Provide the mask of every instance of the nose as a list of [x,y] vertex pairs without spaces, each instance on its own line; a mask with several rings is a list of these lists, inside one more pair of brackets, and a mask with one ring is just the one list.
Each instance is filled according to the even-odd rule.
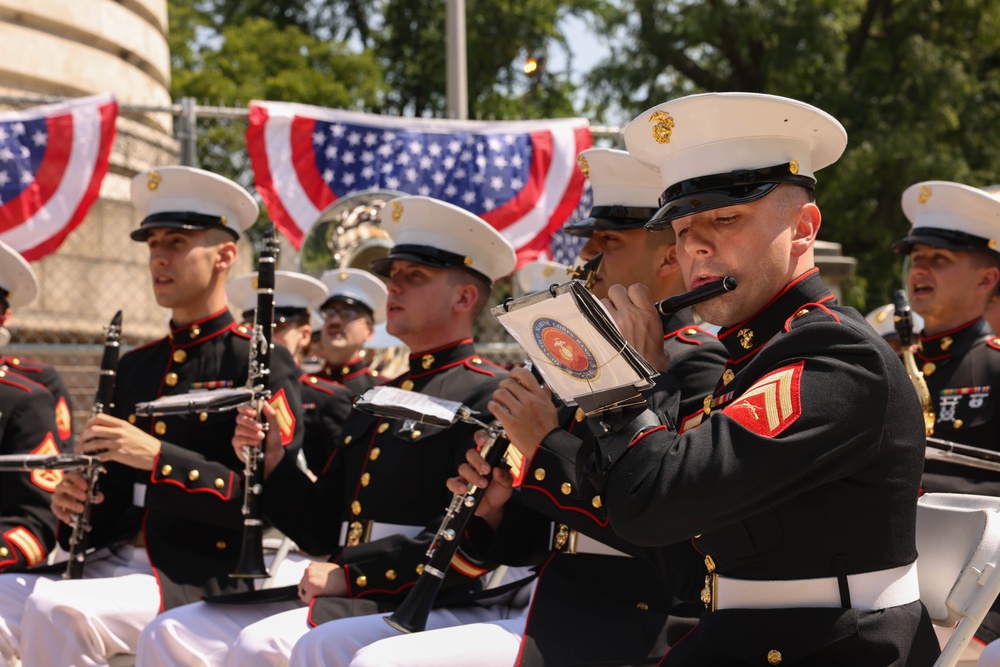
[[594,236],[590,236],[579,252],[580,257],[584,262],[588,261],[598,254],[601,250],[599,241],[596,240]]
[[683,251],[690,255],[707,255],[712,253],[714,249],[713,239],[711,237],[711,224],[702,224],[692,221],[688,227],[686,233],[683,237],[678,237],[678,249]]

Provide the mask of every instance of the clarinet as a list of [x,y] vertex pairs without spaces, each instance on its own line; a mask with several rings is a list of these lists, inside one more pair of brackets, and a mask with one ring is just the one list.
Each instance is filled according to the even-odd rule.
[[[80,470],[89,484],[83,510],[72,523],[72,530],[69,540],[69,556],[65,570],[62,575],[64,579],[78,579],[82,576],[89,540],[89,535],[92,528],[91,519],[92,507],[97,501],[99,476],[106,470],[97,458],[92,458],[88,464]],[[119,357],[122,313],[119,309],[105,329],[105,340],[96,395],[92,410],[91,417],[104,413],[114,407],[113,398]]]
[[[279,247],[273,224],[269,224],[265,232],[258,268],[257,285],[258,298],[253,331],[251,339],[247,388],[253,391],[257,414],[266,435],[268,425],[263,416],[262,405],[269,395],[270,359],[273,338],[275,270]],[[236,569],[229,576],[233,578],[264,578],[269,576],[264,560],[263,549],[263,525],[261,499],[263,488],[263,466],[265,454],[263,445],[247,447],[244,457],[244,499],[241,511],[244,518],[242,542]]]
[[[477,493],[478,487],[471,486],[465,494],[459,493],[454,495],[443,520],[426,554],[428,558],[414,586],[400,605],[391,615],[382,618],[391,626],[405,633],[418,632],[425,630],[427,620],[450,564],[459,547],[460,540],[483,497],[483,493]],[[498,420],[488,425],[482,424],[487,429],[487,440],[480,451],[488,465],[493,468],[500,464],[509,442]]]

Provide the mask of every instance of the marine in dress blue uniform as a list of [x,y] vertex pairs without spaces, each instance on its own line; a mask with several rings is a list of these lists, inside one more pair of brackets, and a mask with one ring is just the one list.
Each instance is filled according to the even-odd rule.
[[[1000,412],[997,408],[997,389],[1000,382],[1000,341],[983,316],[1000,279],[1000,254],[996,249],[1000,234],[1000,200],[978,188],[946,181],[926,181],[909,186],[901,197],[903,211],[913,227],[905,237],[892,245],[894,250],[909,257],[907,284],[912,309],[925,317],[914,356],[928,388],[935,416],[934,437],[992,451],[1000,451]],[[1000,472],[931,459],[925,463],[922,487],[924,491],[1000,496]],[[985,643],[1000,638],[1000,613],[995,604],[982,623],[975,636]]]
[[[274,661],[313,625],[353,616],[372,614],[400,603],[421,573],[428,548],[451,498],[445,483],[473,443],[474,426],[460,423],[448,428],[377,417],[355,410],[344,424],[332,458],[313,484],[288,456],[275,455],[274,441],[267,439],[267,476],[262,497],[265,516],[307,553],[326,556],[330,562],[313,563],[292,595],[294,600],[233,609],[234,605],[195,605],[169,613],[150,626],[140,642],[139,664],[167,665],[185,652],[216,662],[220,653],[234,664],[263,655]],[[477,354],[471,338],[473,320],[488,301],[492,281],[513,271],[515,258],[512,246],[484,221],[462,209],[425,197],[402,197],[388,203],[386,225],[393,237],[393,248],[385,258],[372,264],[373,271],[388,278],[388,330],[413,350],[408,372],[388,383],[392,386],[462,403],[481,413],[505,371]],[[478,554],[465,549],[453,560],[444,584],[445,591],[465,600],[482,587],[482,577],[493,564]],[[255,419],[240,423],[234,445],[242,446],[242,428],[259,433]]]
[[[668,651],[662,665],[806,664],[811,665],[931,665],[939,649],[920,597],[916,579],[915,514],[923,456],[923,431],[919,405],[900,362],[854,309],[838,307],[813,266],[811,245],[819,228],[820,212],[812,201],[816,171],[835,161],[846,147],[846,132],[832,116],[798,101],[758,94],[724,93],[684,97],[643,112],[625,131],[626,146],[637,160],[658,168],[665,188],[651,226],[671,225],[678,236],[678,256],[690,288],[733,274],[740,284],[736,292],[701,303],[697,309],[706,321],[723,326],[718,335],[731,357],[714,392],[705,403],[702,424],[682,433],[654,410],[604,415],[607,432],[599,436],[591,474],[580,477],[599,491],[613,530],[635,544],[654,548],[689,540],[703,556],[705,614],[697,627]],[[613,313],[638,306],[612,290]]]
[[[205,411],[177,416],[137,416],[135,405],[155,398],[221,386],[246,385],[251,335],[235,321],[226,306],[225,277],[237,254],[235,239],[256,220],[257,204],[242,187],[215,174],[187,167],[164,167],[137,175],[132,181],[132,202],[144,219],[131,238],[148,244],[154,292],[158,303],[172,310],[169,335],[123,355],[118,366],[114,411],[92,417],[81,433],[80,450],[98,454],[108,469],[99,479],[104,500],[93,507],[90,545],[112,555],[84,567],[84,579],[38,582],[38,578],[0,581],[5,599],[22,600],[21,637],[10,637],[25,664],[101,664],[117,653],[133,653],[139,630],[160,611],[215,593],[249,589],[249,581],[232,579],[242,538],[243,465],[229,443],[234,427],[234,414]],[[300,418],[297,372],[288,352],[278,345],[271,356],[270,385],[282,444],[296,452],[300,443],[295,427]],[[63,522],[82,509],[80,493],[86,485],[68,473],[54,494],[52,509]]]

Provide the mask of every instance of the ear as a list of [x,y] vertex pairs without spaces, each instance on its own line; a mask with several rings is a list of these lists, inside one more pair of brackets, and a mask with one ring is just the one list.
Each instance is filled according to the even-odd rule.
[[977,290],[985,294],[991,294],[995,289],[997,284],[1000,279],[1000,269],[994,266],[988,266],[982,270],[979,281],[976,287]]
[[369,341],[373,339],[375,334],[374,325],[372,321],[366,318],[365,321],[367,332],[365,338],[365,342]]
[[672,243],[667,245],[661,246],[656,256],[657,265],[656,270],[657,277],[667,277],[679,271],[680,267],[677,257],[677,248],[676,244]]
[[791,253],[795,258],[804,255],[813,245],[819,232],[821,221],[821,214],[817,204],[808,201],[800,207],[796,214],[797,218],[792,229],[792,242]]
[[465,312],[473,309],[479,298],[479,289],[475,284],[468,282],[455,286],[453,309],[457,312]]
[[226,241],[218,246],[215,267],[217,270],[228,271],[234,264],[237,256],[238,250],[236,243],[231,241]]

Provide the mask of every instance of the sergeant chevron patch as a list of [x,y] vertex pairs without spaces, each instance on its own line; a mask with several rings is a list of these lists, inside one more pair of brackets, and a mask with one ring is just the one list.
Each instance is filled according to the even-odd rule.
[[[47,492],[52,493],[57,485],[63,480],[63,470],[47,470],[37,469],[30,472],[32,483]],[[32,450],[31,454],[45,455],[57,455],[59,451],[55,441],[51,433],[47,433],[45,438],[41,444],[36,449]]]
[[730,403],[722,412],[752,432],[765,437],[775,437],[795,422],[801,414],[800,391],[801,378],[804,360],[767,374],[754,383],[744,394]]
[[289,405],[283,387],[268,401],[275,411],[281,437],[282,446],[286,446],[292,442],[296,423],[295,417]]

